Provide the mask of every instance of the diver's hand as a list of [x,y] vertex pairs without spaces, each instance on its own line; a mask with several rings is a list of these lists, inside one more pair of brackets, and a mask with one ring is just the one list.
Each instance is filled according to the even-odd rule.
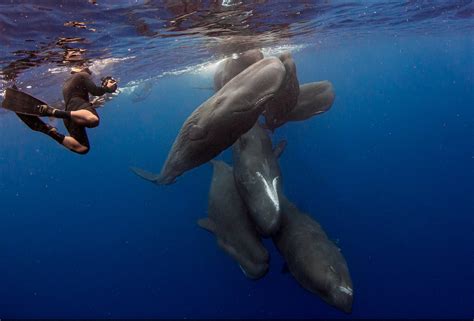
[[115,92],[117,89],[117,82],[114,80],[110,79],[106,81],[105,88],[107,88],[109,92]]

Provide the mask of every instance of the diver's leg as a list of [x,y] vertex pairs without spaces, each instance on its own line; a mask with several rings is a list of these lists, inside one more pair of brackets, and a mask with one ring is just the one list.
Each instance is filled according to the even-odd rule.
[[48,124],[44,123],[39,117],[35,116],[20,114],[17,113],[17,116],[30,128],[35,131],[43,133],[49,136],[60,144],[72,151],[82,154],[86,153],[89,149],[89,147],[81,145],[76,139],[70,136],[66,136],[58,132],[57,129]]
[[40,116],[46,116],[58,118],[67,119],[71,119],[71,111],[66,111],[51,107],[52,106],[44,105],[39,105],[36,107],[37,111]]
[[64,146],[70,150],[79,154],[85,154],[89,151],[89,147],[87,146],[85,146],[78,142],[74,137],[70,136],[66,136],[63,141],[63,146]]
[[77,124],[83,126],[90,128],[93,128],[98,126],[100,121],[98,116],[97,113],[93,113],[90,109],[79,109],[81,110],[71,111],[71,120]]
[[77,153],[82,154],[87,154],[90,148],[90,146],[86,130],[84,126],[79,125],[71,120],[66,120],[65,118],[64,123],[70,135],[69,138],[65,139],[65,144],[68,148]]
[[47,105],[38,105],[38,111],[41,116],[46,116],[71,120],[79,125],[84,126],[90,128],[97,127],[99,123],[99,119],[98,115],[93,108],[88,105],[84,108],[76,110],[69,111],[67,110],[65,111],[54,108]]
[[39,117],[35,116],[20,114],[15,114],[31,129],[35,131],[43,133],[49,136],[62,145],[64,140],[65,136],[61,134],[53,127],[43,122]]

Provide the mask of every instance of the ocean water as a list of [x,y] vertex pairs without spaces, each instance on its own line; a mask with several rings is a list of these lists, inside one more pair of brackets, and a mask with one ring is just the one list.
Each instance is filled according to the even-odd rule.
[[[49,138],[29,130],[10,112],[0,110],[0,318],[458,318],[471,319],[474,315],[474,5],[472,1],[360,1],[96,1],[0,1],[0,92],[15,82],[20,88],[51,103],[61,103],[61,85],[78,57],[91,67],[97,79],[110,74],[119,79],[120,92],[100,109],[101,126],[88,131],[92,147],[86,156],[70,153]],[[330,111],[306,121],[287,124],[275,131],[273,140],[287,139],[288,145],[280,160],[286,195],[297,205],[318,220],[346,258],[354,285],[353,313],[347,316],[300,287],[290,275],[281,273],[283,260],[269,239],[264,241],[271,255],[270,272],[258,282],[246,279],[235,262],[217,247],[214,237],[197,227],[197,219],[207,216],[208,191],[213,168],[207,163],[182,175],[174,185],[156,186],[135,177],[128,167],[137,166],[158,172],[184,119],[210,95],[215,64],[224,57],[251,48],[262,48],[266,56],[290,51],[295,59],[300,84],[327,79],[335,85],[336,99]],[[231,161],[230,150],[216,158]],[[61,122],[54,123],[64,132]]]

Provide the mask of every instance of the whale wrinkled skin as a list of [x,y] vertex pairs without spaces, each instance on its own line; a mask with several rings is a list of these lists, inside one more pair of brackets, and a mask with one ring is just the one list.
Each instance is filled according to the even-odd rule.
[[212,161],[214,169],[209,195],[208,212],[208,218],[203,218],[198,221],[198,225],[214,234],[217,240],[218,246],[234,259],[239,265],[245,276],[251,279],[258,279],[262,277],[267,273],[269,266],[269,254],[263,245],[259,236],[253,224],[248,216],[247,208],[240,197],[236,188],[232,171],[232,167],[221,161]]
[[288,114],[294,109],[297,103],[300,89],[297,75],[297,71],[295,63],[290,53],[283,53],[279,58],[285,67],[286,72],[284,80],[281,87],[273,100],[266,105],[264,113],[265,121],[265,128],[271,129],[272,131],[286,123]]
[[272,239],[287,263],[289,271],[303,288],[318,295],[329,304],[347,313],[351,313],[353,300],[353,287],[347,264],[338,247],[329,239],[320,225],[310,216],[299,211],[297,207],[289,201],[282,194],[281,198],[282,210],[282,221],[280,229]]
[[263,55],[261,51],[257,49],[252,50],[248,50],[241,54],[234,54],[236,55],[225,59],[221,62],[219,64],[214,75],[214,86],[215,92],[219,90],[229,81],[236,76],[241,72],[250,66],[258,61],[263,59]]
[[331,107],[335,99],[334,87],[330,81],[321,81],[319,82],[314,82],[305,84],[300,86],[300,93],[298,97],[298,101],[295,107],[287,116],[287,121],[300,121],[308,119],[314,116],[328,111]]
[[251,129],[237,140],[232,147],[234,167],[234,175],[238,191],[248,208],[250,216],[256,225],[258,230],[264,237],[268,237],[274,234],[278,229],[280,225],[280,202],[279,197],[282,187],[281,171],[278,162],[278,157],[282,151],[282,147],[286,142],[281,142],[276,150],[279,155],[275,155],[270,137],[266,131],[257,122]]
[[285,68],[279,59],[273,57],[260,60],[249,67],[232,79],[210,98],[202,104],[186,119],[177,136],[163,166],[160,174],[154,174],[132,166],[131,170],[139,176],[157,184],[171,184],[186,171],[201,165],[212,159],[234,143],[239,137],[250,129],[255,123],[268,102],[273,98],[280,88],[285,76]]

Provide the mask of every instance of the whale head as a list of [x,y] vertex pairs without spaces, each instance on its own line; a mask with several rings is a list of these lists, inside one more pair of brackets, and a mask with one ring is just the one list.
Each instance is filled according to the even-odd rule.
[[307,260],[304,275],[306,275],[304,282],[306,288],[312,292],[317,294],[325,301],[329,304],[347,313],[351,313],[353,300],[353,286],[346,263],[339,251],[337,249],[337,254],[332,253],[326,256],[314,257]]

